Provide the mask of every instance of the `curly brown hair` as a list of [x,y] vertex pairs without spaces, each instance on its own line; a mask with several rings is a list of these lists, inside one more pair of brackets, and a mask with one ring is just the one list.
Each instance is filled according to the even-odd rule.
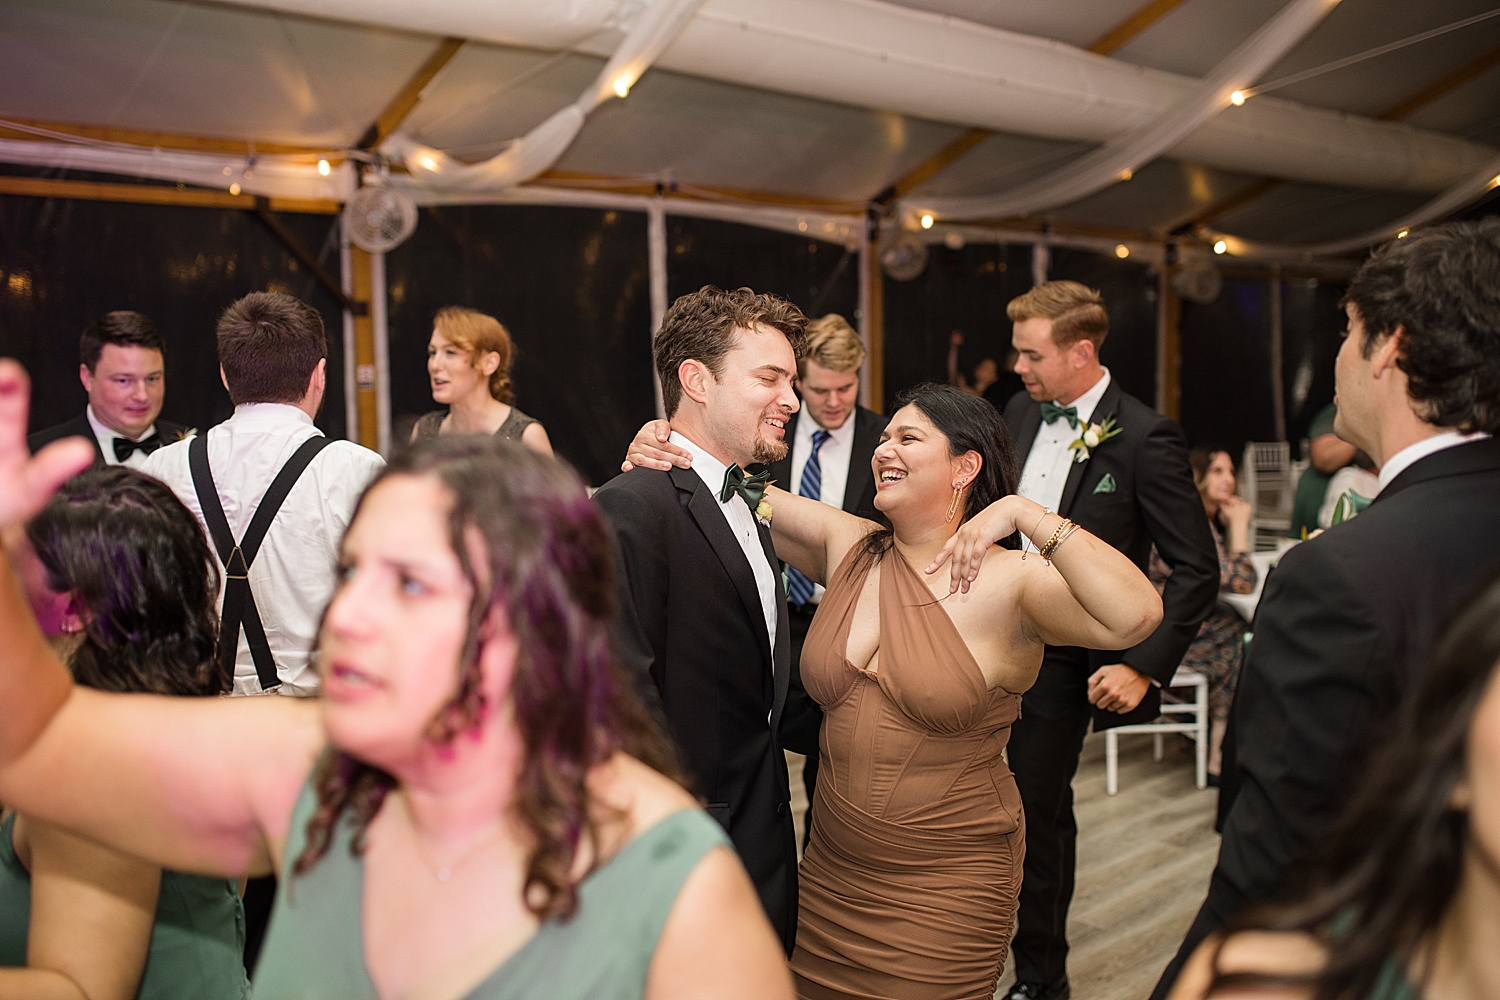
[[[571,872],[580,848],[598,858],[597,803],[591,802],[585,781],[590,768],[622,751],[680,782],[680,771],[670,746],[612,657],[610,628],[616,604],[609,529],[576,473],[564,463],[516,444],[487,437],[448,436],[421,443],[398,455],[365,492],[366,497],[388,476],[432,476],[450,493],[449,543],[474,591],[465,643],[457,666],[457,692],[432,722],[427,737],[445,742],[477,722],[485,703],[480,687],[480,626],[493,607],[505,615],[519,647],[509,694],[525,751],[510,809],[533,838],[522,896],[538,918],[570,915],[576,910],[578,881]],[[318,805],[308,824],[306,847],[293,866],[296,874],[306,873],[328,850],[346,812],[354,828],[352,851],[363,853],[365,831],[396,782],[392,775],[336,750],[326,755],[313,776]],[[488,557],[484,566],[474,566],[466,539],[478,534]]]
[[674,415],[682,399],[682,389],[678,374],[681,364],[688,360],[701,361],[717,379],[721,371],[724,357],[735,347],[736,329],[751,329],[757,324],[774,328],[786,336],[799,363],[804,353],[808,320],[798,306],[771,293],[757,293],[746,287],[728,291],[706,284],[699,291],[680,296],[671,304],[653,341],[653,355],[661,388],[664,410],[669,418]]

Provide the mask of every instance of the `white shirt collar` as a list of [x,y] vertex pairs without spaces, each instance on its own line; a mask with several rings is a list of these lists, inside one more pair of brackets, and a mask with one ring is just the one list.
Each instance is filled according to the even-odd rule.
[[[127,437],[99,421],[89,403],[86,407],[86,416],[91,427],[102,448],[107,449],[112,448],[113,439]],[[154,421],[136,438],[126,438],[127,440],[142,441],[156,433]]]
[[[1111,376],[1108,368],[1103,368],[1103,373],[1097,382],[1089,389],[1070,404],[1076,410],[1079,421],[1084,424],[1091,422],[1094,411],[1111,381]],[[1063,405],[1059,401],[1056,405]]]
[[1445,449],[1489,437],[1491,436],[1482,432],[1464,433],[1457,431],[1447,431],[1419,441],[1404,448],[1388,459],[1380,470],[1378,478],[1381,491],[1402,472],[1420,460]]
[[313,418],[298,406],[285,403],[257,402],[236,405],[232,419],[238,424],[263,424],[296,423],[310,425],[314,423]]
[[718,499],[728,467],[678,431],[673,431],[668,440],[688,450],[692,456],[692,469],[709,488],[716,501],[722,503]]

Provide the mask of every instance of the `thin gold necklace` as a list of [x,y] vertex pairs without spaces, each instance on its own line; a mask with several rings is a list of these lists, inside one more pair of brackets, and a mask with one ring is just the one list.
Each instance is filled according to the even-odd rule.
[[454,870],[471,860],[482,848],[486,847],[504,831],[504,821],[497,821],[493,830],[473,843],[460,854],[458,858],[445,865],[439,864],[429,852],[425,844],[415,816],[406,794],[397,791],[416,846],[424,865],[439,882],[446,883],[450,881]]

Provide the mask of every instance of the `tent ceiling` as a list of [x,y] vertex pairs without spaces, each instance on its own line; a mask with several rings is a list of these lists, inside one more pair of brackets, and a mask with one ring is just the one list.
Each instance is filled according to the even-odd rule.
[[[436,47],[434,36],[221,4],[168,0],[0,0],[0,118],[96,125],[163,133],[225,137],[333,150],[351,146]],[[755,191],[793,199],[866,200],[963,135],[961,126],[652,69],[624,101],[610,101],[594,112],[556,171]],[[470,41],[427,89],[402,129],[462,159],[484,159],[574,99],[603,65],[596,56]],[[1500,17],[1275,92],[1277,98],[1373,118],[1500,46]],[[1137,172],[1133,180],[1042,215],[1055,223],[1143,232],[1169,230],[1259,182],[1255,175],[1178,160],[1160,160]],[[1224,216],[1215,225],[1248,238],[1287,243],[1337,237],[1380,224],[1423,202],[1425,197],[1286,183]],[[1114,53],[1114,58],[1156,70],[1200,76],[1280,8],[1284,0],[1185,0]],[[1262,79],[1272,80],[1491,9],[1496,0],[1347,0]],[[1086,47],[1141,8],[1143,0],[892,0],[902,6]],[[987,194],[1043,174],[1089,148],[1084,144],[998,132],[917,189],[934,195]],[[1500,64],[1406,118],[1410,125],[1500,147]]]

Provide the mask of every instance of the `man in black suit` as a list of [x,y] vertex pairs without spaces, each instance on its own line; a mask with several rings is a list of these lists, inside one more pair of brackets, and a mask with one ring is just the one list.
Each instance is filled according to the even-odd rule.
[[611,480],[594,495],[617,533],[622,563],[619,653],[624,663],[650,676],[678,751],[709,813],[725,827],[757,889],[767,913],[790,955],[796,931],[796,854],[786,765],[778,732],[790,675],[790,641],[786,599],[760,496],[766,476],[746,476],[745,466],[779,460],[787,453],[785,425],[800,406],[793,389],[807,320],[795,306],[774,296],[707,287],[674,301],[653,341],[653,354],[674,443],[692,453],[693,468],[662,471],[637,467]]
[[1027,392],[1010,400],[1004,415],[1023,465],[1018,493],[1066,516],[1129,556],[1145,572],[1153,544],[1172,571],[1163,596],[1164,620],[1144,642],[1124,652],[1048,646],[1037,682],[1024,696],[1021,717],[1013,727],[1008,753],[1025,808],[1027,841],[1017,929],[1013,944],[1017,979],[1008,1000],[1061,1000],[1068,997],[1066,920],[1074,886],[1077,832],[1071,785],[1091,718],[1096,730],[1150,721],[1159,715],[1161,686],[1169,682],[1215,600],[1219,579],[1215,545],[1190,471],[1183,434],[1177,424],[1122,391],[1099,362],[1098,351],[1108,331],[1108,317],[1098,293],[1076,282],[1057,281],[1041,284],[1008,304],[1019,373]]
[[85,329],[80,341],[80,378],[89,400],[85,412],[66,422],[31,434],[27,445],[34,452],[54,440],[71,436],[82,436],[94,443],[97,464],[123,464],[138,466],[161,445],[182,438],[187,428],[158,419],[164,400],[164,340],[152,321],[142,313],[122,310],[107,313]]
[[1446,620],[1500,561],[1500,444],[1490,436],[1500,429],[1500,226],[1494,219],[1417,231],[1378,250],[1354,276],[1344,300],[1349,328],[1336,362],[1337,435],[1368,454],[1380,466],[1380,490],[1362,514],[1288,551],[1266,583],[1229,720],[1220,803],[1222,847],[1202,909],[1153,996],[1164,997],[1193,948],[1243,910],[1291,887],[1288,875],[1309,852],[1342,805],[1366,743],[1377,736],[1420,676]]

